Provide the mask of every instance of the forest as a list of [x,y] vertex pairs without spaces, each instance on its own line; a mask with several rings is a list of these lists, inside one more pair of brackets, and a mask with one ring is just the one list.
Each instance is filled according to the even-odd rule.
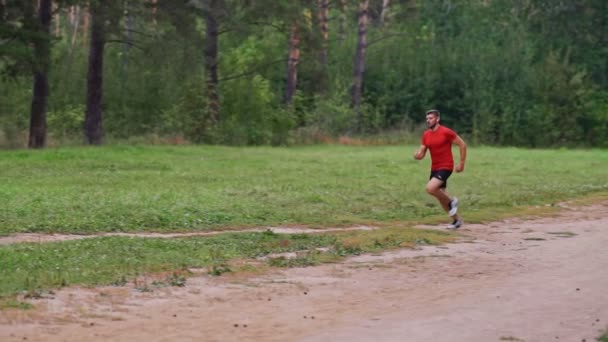
[[418,139],[427,109],[440,109],[443,122],[473,144],[495,146],[546,147],[608,147],[608,0],[145,0],[0,0],[0,148],[38,148],[67,145],[98,145],[112,142],[239,145],[288,145],[332,142],[339,138],[385,136],[385,140]]

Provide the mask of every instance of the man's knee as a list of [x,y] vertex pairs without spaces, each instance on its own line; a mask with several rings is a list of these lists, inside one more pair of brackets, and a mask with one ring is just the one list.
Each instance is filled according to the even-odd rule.
[[429,185],[426,186],[426,190],[428,194],[433,195],[435,195],[440,191],[438,187],[434,186],[429,184]]

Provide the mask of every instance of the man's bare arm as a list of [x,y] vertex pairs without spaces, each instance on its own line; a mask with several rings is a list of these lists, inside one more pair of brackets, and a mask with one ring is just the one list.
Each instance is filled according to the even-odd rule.
[[427,148],[425,145],[420,145],[419,149],[416,150],[414,156],[414,157],[416,160],[420,160],[424,158],[426,154]]
[[458,136],[457,135],[453,142],[455,144],[459,146],[460,158],[460,163],[455,167],[456,172],[460,172],[464,171],[466,159],[467,151],[467,146],[463,139]]

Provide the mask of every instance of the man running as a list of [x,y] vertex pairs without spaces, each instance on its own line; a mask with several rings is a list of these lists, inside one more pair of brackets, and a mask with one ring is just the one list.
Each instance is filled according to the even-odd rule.
[[[465,142],[452,130],[439,124],[440,120],[440,114],[438,110],[433,109],[426,112],[426,118],[427,130],[423,133],[421,145],[414,155],[415,160],[420,160],[425,157],[427,149],[430,151],[432,163],[430,177],[426,187],[427,192],[436,198],[444,209],[454,221],[448,227],[448,229],[458,229],[463,223],[457,213],[458,209],[458,199],[455,197],[451,198],[446,190],[447,186],[447,181],[454,169],[459,172],[464,171],[467,147]],[[454,161],[452,153],[452,144],[458,145],[460,154],[460,163],[454,168]]]

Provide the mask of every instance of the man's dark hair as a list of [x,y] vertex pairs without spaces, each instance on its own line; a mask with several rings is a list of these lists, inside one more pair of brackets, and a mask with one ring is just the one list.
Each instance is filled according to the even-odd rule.
[[440,116],[440,112],[439,111],[435,109],[431,109],[426,112],[426,115],[432,114],[438,117]]

